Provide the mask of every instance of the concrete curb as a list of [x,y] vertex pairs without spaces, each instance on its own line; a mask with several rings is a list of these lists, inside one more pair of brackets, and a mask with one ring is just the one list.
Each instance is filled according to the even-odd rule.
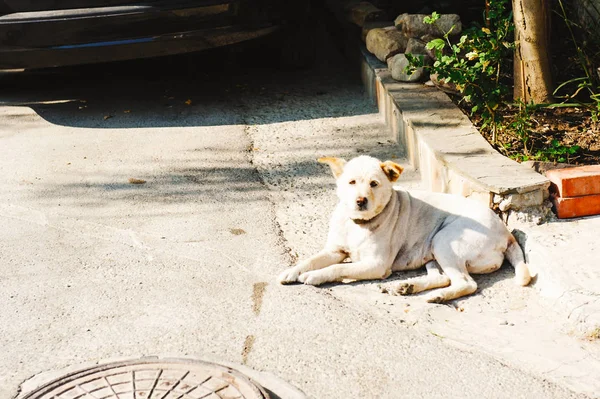
[[493,149],[462,112],[444,93],[435,88],[413,83],[403,83],[395,81],[385,65],[373,56],[362,45],[361,58],[361,76],[368,95],[376,104],[392,133],[406,150],[406,155],[415,169],[420,171],[425,188],[437,192],[453,193],[478,200],[503,213],[506,219],[513,215],[531,222],[541,223],[549,214],[548,197],[549,180],[532,169],[506,158]]

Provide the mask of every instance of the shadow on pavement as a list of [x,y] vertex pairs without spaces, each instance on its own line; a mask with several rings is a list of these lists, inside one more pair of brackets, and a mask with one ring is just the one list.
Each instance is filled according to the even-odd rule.
[[[355,103],[362,93],[358,70],[348,69],[349,63],[344,59],[321,25],[318,36],[323,39],[319,44],[317,64],[309,70],[282,70],[259,41],[225,49],[216,49],[198,53],[160,58],[114,63],[33,71],[0,76],[0,105],[30,106],[41,117],[52,124],[83,128],[114,129],[192,126],[216,126],[248,123],[239,113],[255,102],[277,106],[278,112],[252,118],[251,124],[261,124],[366,114],[376,112],[374,108]],[[309,111],[306,107],[307,103],[314,105]]]

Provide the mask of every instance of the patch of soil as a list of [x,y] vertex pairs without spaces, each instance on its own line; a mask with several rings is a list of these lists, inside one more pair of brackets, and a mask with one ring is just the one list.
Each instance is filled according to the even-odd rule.
[[[534,111],[530,111],[527,118],[519,117],[519,110],[515,107],[504,107],[497,111],[503,118],[503,125],[511,127],[498,130],[496,143],[493,143],[491,128],[482,129],[482,121],[479,115],[471,115],[470,106],[458,97],[452,99],[470,119],[492,146],[505,155],[518,161],[531,160],[536,160],[567,163],[575,165],[600,164],[600,122],[594,122],[590,112],[582,108],[573,107],[561,108],[542,108]],[[520,118],[522,130],[515,129],[513,124],[518,123]]]

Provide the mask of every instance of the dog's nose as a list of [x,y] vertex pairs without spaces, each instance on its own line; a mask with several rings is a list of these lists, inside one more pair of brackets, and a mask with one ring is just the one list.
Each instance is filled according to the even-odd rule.
[[356,203],[360,210],[361,209],[365,209],[367,205],[368,201],[368,199],[364,197],[359,197],[358,199],[357,197]]

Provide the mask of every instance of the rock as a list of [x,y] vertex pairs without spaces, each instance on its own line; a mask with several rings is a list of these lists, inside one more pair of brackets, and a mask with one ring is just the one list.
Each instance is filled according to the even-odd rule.
[[427,34],[422,36],[421,35],[420,40],[421,40],[426,43],[427,43],[437,38],[436,36],[429,34]]
[[368,2],[360,2],[352,5],[349,9],[348,18],[351,22],[360,27],[364,26],[366,22],[375,21],[381,21],[387,19],[387,13]]
[[[419,39],[425,43],[425,46],[431,41],[437,38],[433,35],[429,34],[427,34],[423,36]],[[427,54],[434,60],[436,60],[436,58],[435,54],[433,50],[427,50],[426,48],[426,54]]]
[[392,21],[367,21],[369,22],[365,22],[364,26],[362,28],[362,41],[366,43],[366,38],[369,32],[374,29],[379,28],[393,28],[394,26],[394,22]]
[[445,33],[450,32],[449,37],[454,37],[459,36],[462,32],[462,24],[459,15],[455,14],[443,14],[434,24],[437,28]]
[[539,225],[547,222],[556,220],[556,217],[552,211],[553,205],[551,201],[546,201],[540,206],[527,208],[520,210],[511,210],[507,213],[509,222],[512,225],[516,225],[523,224],[530,225],[532,224]]
[[373,29],[367,34],[366,41],[367,49],[379,59],[384,62],[390,57],[405,51],[408,39],[405,35],[394,27],[390,27],[388,28],[377,28]]
[[438,75],[436,74],[431,74],[430,76],[431,80],[436,87],[441,90],[447,93],[452,94],[459,94],[459,91],[455,84],[451,82],[447,83],[444,79],[438,79]]
[[449,36],[451,37],[459,35],[462,31],[462,25],[460,18],[457,14],[444,14],[433,24],[427,24],[422,20],[429,15],[425,14],[407,14],[405,13],[398,16],[395,20],[395,25],[398,29],[403,31],[408,37],[422,37],[426,35],[431,35],[437,37],[441,37],[448,32],[450,32]]
[[425,42],[419,39],[413,38],[409,38],[407,44],[406,48],[405,53],[407,53],[415,55],[428,55],[428,51],[425,46],[427,46]]
[[501,199],[498,204],[499,211],[505,212],[511,209],[516,209],[518,210],[530,207],[541,206],[544,201],[544,194],[543,190],[533,190],[533,191],[522,193],[507,194],[502,196],[494,195],[494,201],[496,201],[496,196],[501,197]]
[[[399,81],[406,82],[418,82],[424,80],[427,76],[427,70],[423,67],[417,68],[411,75],[405,71],[407,66],[410,64],[405,54],[397,54],[387,60],[388,68],[390,70],[392,78]],[[427,63],[429,59],[427,56],[421,55],[414,55],[418,57],[423,57],[425,63]]]
[[433,60],[427,53],[424,42],[419,39],[413,38],[409,38],[407,44],[406,49],[404,54],[399,54],[389,59],[388,60],[388,68],[391,72],[392,76],[395,80],[406,82],[416,82],[425,80],[428,76],[428,69],[421,67],[419,68],[411,74],[406,74],[405,69],[409,64],[408,60],[405,54],[410,54],[421,58],[424,66],[431,66]]

